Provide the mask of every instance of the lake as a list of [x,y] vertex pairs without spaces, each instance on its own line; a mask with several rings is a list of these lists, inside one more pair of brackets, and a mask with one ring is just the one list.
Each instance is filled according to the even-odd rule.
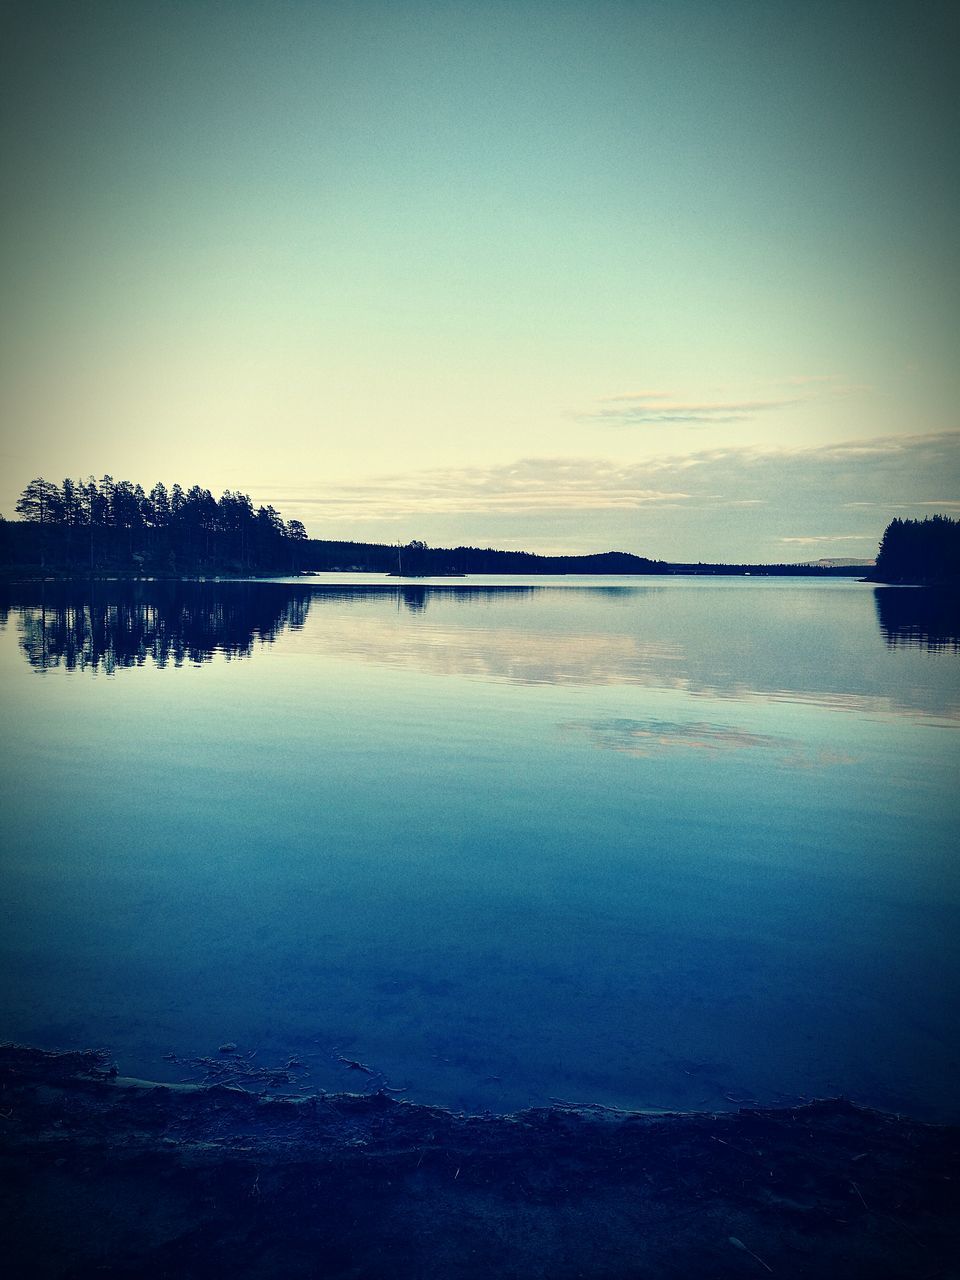
[[168,1080],[203,1076],[189,1064],[230,1042],[268,1068],[288,1064],[304,1089],[405,1089],[403,1096],[472,1111],[506,1111],[555,1099],[627,1108],[722,1108],[835,1094],[920,1117],[960,1120],[960,878],[957,855],[960,640],[954,604],[931,593],[835,580],[734,578],[470,579],[404,584],[366,574],[280,582],[38,583],[0,586],[0,658],[4,727],[0,1037],[51,1047],[109,1046],[125,1074]]

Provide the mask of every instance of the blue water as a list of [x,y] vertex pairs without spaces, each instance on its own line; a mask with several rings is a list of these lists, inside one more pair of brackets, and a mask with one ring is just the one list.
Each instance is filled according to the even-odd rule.
[[[919,1116],[960,1118],[956,1081],[960,1050],[960,881],[956,856],[960,655],[953,617],[919,592],[877,590],[852,580],[658,579],[459,580],[419,586],[343,576],[289,583],[29,585],[2,588],[0,647],[4,733],[0,1037],[49,1046],[109,1046],[125,1073],[172,1080],[191,1075],[182,1062],[231,1041],[271,1066],[297,1057],[310,1088],[407,1087],[406,1097],[472,1110],[508,1110],[554,1098],[624,1107],[715,1108],[836,1093]],[[376,1075],[352,1071],[341,1058],[364,1062]]]

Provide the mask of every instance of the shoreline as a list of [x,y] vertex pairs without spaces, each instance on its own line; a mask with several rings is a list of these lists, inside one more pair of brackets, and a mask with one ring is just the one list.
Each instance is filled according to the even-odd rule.
[[620,1112],[597,1106],[561,1104],[503,1115],[468,1115],[379,1094],[277,1095],[221,1085],[170,1085],[124,1077],[103,1051],[59,1052],[0,1045],[0,1097],[3,1248],[16,1276],[138,1276],[443,1277],[627,1277],[746,1276],[947,1277],[960,1249],[960,1127],[924,1123],[829,1098],[796,1106],[720,1112]]

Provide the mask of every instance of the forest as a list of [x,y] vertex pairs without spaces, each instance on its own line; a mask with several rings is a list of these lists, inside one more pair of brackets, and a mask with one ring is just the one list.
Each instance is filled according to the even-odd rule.
[[867,577],[873,582],[924,585],[955,585],[960,583],[960,521],[940,514],[920,520],[895,518],[887,527],[881,541],[874,570]]
[[9,572],[29,571],[54,576],[101,572],[157,577],[190,575],[257,576],[336,570],[369,571],[413,577],[462,575],[466,573],[539,574],[648,574],[668,571],[665,563],[626,553],[612,552],[591,555],[543,556],[526,552],[462,547],[438,550],[417,539],[403,545],[309,539],[300,520],[285,521],[272,505],[255,507],[247,494],[227,490],[218,501],[208,489],[156,483],[148,493],[142,485],[104,475],[103,479],[66,480],[60,485],[38,477],[25,486],[16,505],[19,522],[0,521],[0,564]]
[[15,507],[22,520],[0,524],[0,563],[12,569],[39,569],[47,573],[122,572],[154,576],[189,574],[283,574],[300,572],[306,533],[300,520],[285,521],[272,505],[255,507],[247,494],[226,490],[219,500],[202,487],[155,484],[148,494],[141,485],[105,476],[100,480],[64,480],[62,486],[38,477],[24,488]]

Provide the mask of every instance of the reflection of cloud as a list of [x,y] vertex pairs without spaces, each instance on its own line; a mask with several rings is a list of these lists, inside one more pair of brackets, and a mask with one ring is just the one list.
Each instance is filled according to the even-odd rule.
[[359,611],[356,615],[339,615],[333,627],[313,629],[311,640],[327,653],[447,676],[467,676],[527,685],[607,685],[639,682],[659,683],[655,673],[670,669],[683,658],[678,648],[667,643],[643,643],[626,634],[538,632],[505,623],[478,629],[452,624],[432,623],[422,616],[416,628],[399,629],[394,622]]
[[[531,590],[422,587],[425,608],[406,616],[408,625],[397,625],[397,600],[404,600],[403,588],[361,588],[344,609],[345,593],[316,587],[307,627],[286,637],[285,645],[344,659],[447,676],[461,676],[514,684],[596,687],[631,686],[673,691],[695,699],[756,705],[799,704],[839,713],[875,718],[900,717],[953,726],[960,724],[960,708],[955,693],[904,691],[898,697],[870,684],[858,659],[841,671],[811,663],[791,628],[778,633],[733,674],[727,638],[705,636],[694,616],[682,612],[670,620],[670,601],[685,598],[681,587],[634,587],[597,592],[621,606],[612,611],[598,602],[575,623],[559,628],[547,624],[582,596],[583,588],[558,588],[541,585]],[[764,597],[747,594],[740,598],[746,626],[753,613],[750,604]],[[463,609],[471,593],[478,598],[468,614]],[[790,658],[784,658],[788,636],[793,645]]]
[[853,758],[837,752],[819,752],[811,756],[800,741],[778,736],[753,733],[734,727],[703,722],[672,722],[655,719],[642,720],[612,718],[595,721],[570,721],[560,726],[564,731],[587,735],[596,747],[640,757],[646,757],[675,749],[721,753],[733,753],[762,751],[772,753],[779,764],[794,767],[809,767],[833,764],[856,764]]

